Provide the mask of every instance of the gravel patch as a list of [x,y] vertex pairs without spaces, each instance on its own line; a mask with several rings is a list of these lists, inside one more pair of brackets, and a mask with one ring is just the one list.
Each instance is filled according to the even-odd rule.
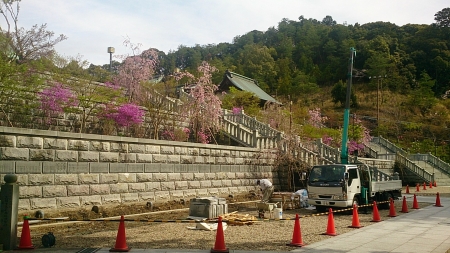
[[[157,249],[162,248],[195,249],[209,250],[214,246],[216,231],[193,230],[187,228],[196,225],[192,223],[159,223],[137,222],[125,222],[127,243],[129,247],[145,249],[150,248]],[[42,227],[31,227],[31,233],[33,244],[37,246],[41,245],[41,237],[48,232],[53,232],[56,238],[55,248],[114,248],[119,222],[90,222],[72,223],[68,222],[61,225],[53,225]],[[224,232],[225,244],[231,250],[255,250],[278,251],[288,251],[294,248],[285,245],[291,242],[294,226],[294,219],[285,221],[272,221],[256,222],[250,225],[236,226],[228,226]],[[304,244],[311,244],[331,237],[323,234],[327,231],[328,215],[310,215],[316,214],[315,210],[299,209],[293,210],[283,210],[283,218],[295,218],[296,213],[301,217],[300,224],[302,237]],[[333,213],[336,233],[342,234],[352,231],[357,228],[348,228],[352,223],[353,215],[343,212]],[[160,214],[147,214],[129,219],[185,219],[188,215],[188,210],[176,211]],[[241,214],[247,214],[257,217],[256,204],[230,205],[230,212],[236,210]],[[369,213],[365,214],[361,207],[358,215],[361,226],[369,226],[373,224],[372,207],[368,207]],[[450,195],[450,187],[434,187],[426,192],[422,191],[416,195],[434,195],[439,191],[442,197]],[[400,212],[402,205],[402,200],[395,200],[395,206],[397,217],[404,214]],[[389,210],[378,210],[382,221],[389,219]],[[410,213],[416,211],[412,209],[412,198],[408,198],[407,202]],[[428,203],[419,203],[420,209],[431,204]],[[410,189],[410,193],[414,194],[415,189]]]

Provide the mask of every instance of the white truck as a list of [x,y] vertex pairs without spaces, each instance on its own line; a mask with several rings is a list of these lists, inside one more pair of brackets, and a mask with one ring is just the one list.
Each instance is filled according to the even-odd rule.
[[[374,201],[387,201],[391,198],[396,199],[401,197],[402,183],[398,180],[398,176],[390,176],[374,168],[370,168],[364,164],[333,164],[329,165],[320,165],[314,166],[311,170],[307,181],[308,199],[308,204],[316,206],[317,212],[321,212],[328,211],[328,208],[348,208],[353,206],[353,204],[360,205],[372,203]],[[384,203],[380,208],[389,208],[389,203]]]

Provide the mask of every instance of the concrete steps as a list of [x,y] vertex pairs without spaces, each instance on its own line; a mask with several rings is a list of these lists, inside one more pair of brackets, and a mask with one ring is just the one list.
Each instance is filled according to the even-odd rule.
[[[425,161],[420,160],[410,160],[414,163],[432,175],[434,172],[435,180],[438,185],[445,186],[450,186],[450,177],[448,174],[444,173],[438,168],[435,167],[431,164]],[[395,156],[391,155],[394,154],[388,150],[384,147],[374,142],[370,142],[369,147],[377,152],[379,158],[391,160],[389,159],[395,159]],[[409,184],[411,183],[415,186],[415,183],[423,183],[421,178],[414,173],[406,169],[405,171],[400,171],[400,175],[403,181]],[[412,155],[412,159],[415,157]]]

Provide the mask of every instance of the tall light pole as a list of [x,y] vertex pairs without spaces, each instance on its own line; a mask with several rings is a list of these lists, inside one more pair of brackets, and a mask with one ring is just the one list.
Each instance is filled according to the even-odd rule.
[[382,84],[383,78],[387,77],[387,75],[381,76],[381,75],[379,76],[372,76],[368,78],[371,79],[376,79],[377,81],[377,131],[379,136],[379,123],[380,101],[379,103],[380,97],[380,83],[382,88]]
[[115,48],[113,47],[109,47],[108,46],[107,51],[110,55],[110,64],[109,69],[111,73],[112,71],[112,55],[115,51]]

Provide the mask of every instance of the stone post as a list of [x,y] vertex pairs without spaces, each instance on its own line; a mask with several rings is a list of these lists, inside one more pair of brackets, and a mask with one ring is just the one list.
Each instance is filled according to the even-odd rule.
[[17,222],[19,195],[19,187],[17,183],[17,175],[13,174],[8,174],[4,176],[5,184],[1,186],[0,199],[1,200],[0,207],[0,244],[3,244],[3,250],[12,250],[16,248],[17,230]]
[[393,175],[393,180],[399,180],[399,173],[398,172],[394,172]]

